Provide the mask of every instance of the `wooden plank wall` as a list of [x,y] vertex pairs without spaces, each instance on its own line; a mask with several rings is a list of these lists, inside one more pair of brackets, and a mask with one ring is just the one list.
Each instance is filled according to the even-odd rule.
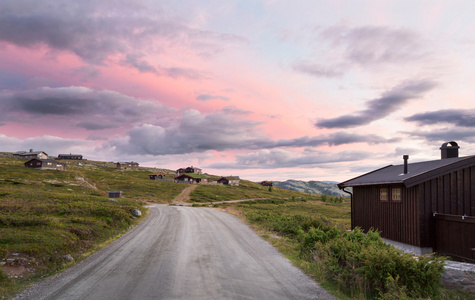
[[475,216],[475,167],[471,167],[456,171],[426,182],[421,184],[424,191],[424,195],[421,195],[421,205],[432,212],[437,212],[443,214],[458,215]]
[[435,247],[435,223],[433,215],[434,211],[440,214],[475,216],[475,167],[469,167],[444,175],[421,184],[420,187],[421,194],[419,196],[421,209],[420,214],[421,229],[420,236],[422,246]]
[[446,215],[435,215],[435,221],[436,235],[434,251],[444,255],[450,256],[455,260],[475,263],[475,217],[465,217],[463,220],[460,216]]
[[384,186],[353,187],[354,197],[354,225],[361,228],[367,232],[371,227],[381,232],[382,237],[396,241],[413,245],[420,246],[420,234],[418,234],[420,229],[419,220],[418,193],[418,186],[408,189],[400,185],[396,186],[387,185],[388,188],[395,187],[401,187],[402,197],[402,202],[383,202],[379,201],[379,188]]

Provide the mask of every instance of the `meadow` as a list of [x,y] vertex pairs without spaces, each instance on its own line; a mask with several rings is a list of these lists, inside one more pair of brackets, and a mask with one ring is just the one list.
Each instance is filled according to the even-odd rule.
[[[66,171],[30,169],[23,166],[24,160],[11,158],[10,154],[2,154],[0,158],[0,261],[2,265],[0,269],[0,295],[4,298],[22,289],[30,283],[51,275],[85,258],[94,251],[117,238],[146,217],[147,209],[143,206],[148,202],[167,203],[182,191],[186,184],[153,181],[149,179],[149,175],[162,170],[117,170],[114,164],[99,162],[66,162]],[[109,190],[121,190],[124,197],[108,201]],[[142,217],[133,217],[131,209],[139,209],[142,213]]]
[[[168,179],[174,177],[174,171],[160,169],[118,170],[113,163],[82,161],[68,161],[65,171],[29,169],[23,166],[24,160],[11,158],[10,154],[0,154],[0,263],[0,298],[5,299],[32,283],[63,270],[78,262],[120,236],[147,216],[146,203],[174,204],[172,200],[190,185],[168,181],[149,180],[149,174],[166,174]],[[200,185],[190,194],[190,202],[195,206],[211,206],[235,214],[276,247],[299,267],[338,297],[344,299],[359,298],[363,299],[382,298],[389,299],[418,298],[445,299],[467,299],[472,296],[459,291],[448,290],[440,287],[441,257],[422,257],[417,260],[383,244],[377,232],[364,235],[357,230],[350,232],[350,203],[348,198],[308,194],[271,187],[264,187],[251,181],[241,180],[240,186]],[[123,197],[110,201],[107,193],[112,190],[121,190]],[[134,217],[131,212],[132,208],[142,210],[142,217]],[[239,203],[218,203],[229,200],[247,200]]]

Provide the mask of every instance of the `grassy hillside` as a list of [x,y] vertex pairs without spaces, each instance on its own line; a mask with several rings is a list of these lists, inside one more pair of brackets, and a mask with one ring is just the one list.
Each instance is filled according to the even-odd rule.
[[[146,202],[168,203],[184,189],[185,184],[149,180],[148,174],[172,172],[165,170],[116,170],[115,165],[101,162],[83,162],[79,165],[72,161],[68,162],[65,171],[31,169],[23,166],[25,160],[11,158],[9,154],[1,154],[0,160],[0,295],[8,295],[22,288],[28,283],[53,273],[80,260],[97,247],[116,238],[142,219],[132,216],[131,209],[140,209],[145,217],[147,210],[143,207]],[[108,201],[108,190],[121,190],[124,197],[113,201]]]
[[[94,251],[124,233],[132,226],[141,221],[148,214],[144,204],[151,202],[168,204],[189,185],[167,181],[157,181],[148,179],[150,174],[166,174],[169,179],[174,178],[174,172],[170,170],[143,168],[136,170],[118,170],[113,163],[93,161],[61,161],[66,164],[66,171],[40,170],[24,167],[25,160],[12,158],[9,153],[0,153],[0,299],[24,288],[27,284],[52,274],[81,260]],[[289,199],[303,194],[276,188],[271,189],[243,179],[239,187],[216,185],[207,185],[197,186],[191,197],[192,202],[206,202],[277,197]],[[123,197],[114,201],[107,200],[109,190],[121,190]],[[131,209],[140,209],[144,215],[139,218],[133,217]]]
[[273,187],[269,188],[253,182],[245,180],[240,180],[240,186],[212,185],[200,185],[190,194],[190,202],[211,202],[224,201],[248,199],[258,199],[278,197],[282,198],[301,197],[306,195],[299,192]]

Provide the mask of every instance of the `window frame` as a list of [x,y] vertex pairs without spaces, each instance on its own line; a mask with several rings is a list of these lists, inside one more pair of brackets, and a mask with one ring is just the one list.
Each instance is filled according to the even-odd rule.
[[[379,201],[382,202],[389,202],[389,189],[386,185],[385,187],[380,187],[379,190]],[[385,195],[385,197],[381,197],[384,195]],[[382,192],[385,190],[385,193]]]
[[[394,186],[396,187],[391,187],[391,202],[397,203],[401,203],[402,201],[402,188],[399,186]],[[393,198],[395,197],[393,196],[398,195],[398,199]],[[399,192],[395,193],[393,192],[397,190]]]

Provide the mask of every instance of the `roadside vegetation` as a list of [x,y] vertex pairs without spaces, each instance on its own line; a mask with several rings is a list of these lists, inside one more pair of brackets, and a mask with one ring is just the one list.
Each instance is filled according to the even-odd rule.
[[231,204],[227,203],[213,205],[236,215],[252,226],[260,235],[268,240],[298,266],[315,279],[324,287],[342,299],[467,299],[473,299],[474,296],[462,291],[445,289],[440,284],[444,258],[428,255],[415,257],[404,253],[384,243],[377,232],[371,232],[364,234],[359,230],[350,231],[350,203],[348,198],[301,194],[301,197],[275,198],[259,201],[249,201]]

